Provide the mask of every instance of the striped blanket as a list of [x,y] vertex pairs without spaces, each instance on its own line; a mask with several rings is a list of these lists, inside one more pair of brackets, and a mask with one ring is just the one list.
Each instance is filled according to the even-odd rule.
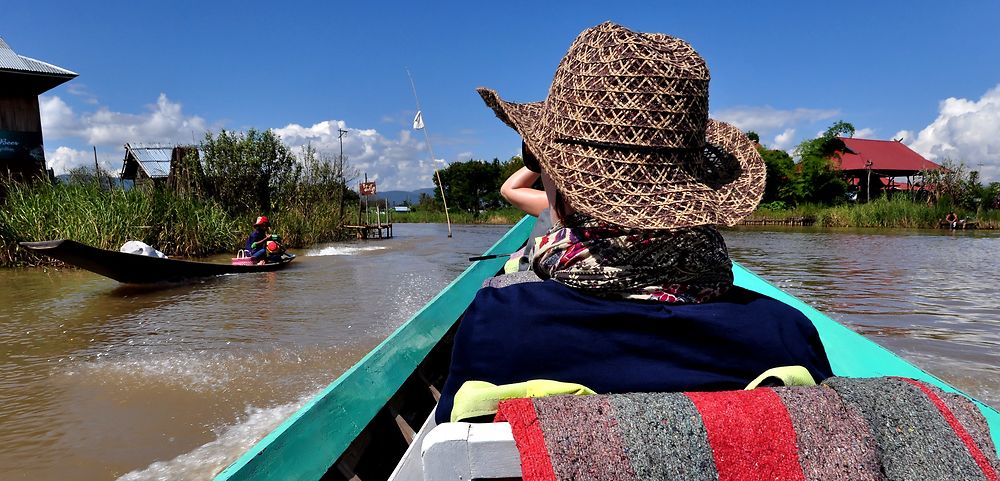
[[1000,463],[985,420],[971,401],[960,395],[947,393],[921,382],[902,378],[851,379],[834,377],[815,387],[779,387],[739,391],[569,396],[513,400],[502,403],[496,420],[510,422],[520,454],[524,480],[715,480],[722,481],[765,480],[999,480]]

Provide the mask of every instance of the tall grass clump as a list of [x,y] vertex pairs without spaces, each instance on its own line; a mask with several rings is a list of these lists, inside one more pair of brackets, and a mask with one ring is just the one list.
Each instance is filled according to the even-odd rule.
[[870,202],[861,204],[836,206],[827,208],[819,219],[820,224],[829,227],[870,227],[893,228],[936,228],[941,220],[952,207],[945,201],[934,205],[928,205],[922,202],[916,202],[903,196],[896,196],[890,199],[884,196]]
[[233,250],[239,238],[239,223],[214,202],[181,198],[168,192],[151,188],[120,189],[104,190],[96,183],[53,184],[48,182],[37,182],[29,184],[12,183],[6,186],[6,198],[0,213],[0,266],[31,265],[41,263],[39,258],[18,247],[17,242],[62,239],[71,239],[97,247],[115,250],[127,240],[140,240],[172,256],[200,256],[215,252]]
[[938,228],[941,222],[949,212],[955,211],[959,218],[977,222],[980,228],[1000,228],[1000,210],[979,208],[974,211],[955,206],[949,199],[943,199],[931,205],[924,201],[916,201],[903,195],[898,195],[890,198],[883,196],[866,203],[825,206],[817,204],[803,204],[790,209],[780,202],[764,203],[752,215],[757,218],[784,219],[799,217],[812,217],[817,225],[828,227],[897,228],[922,228],[927,229]]

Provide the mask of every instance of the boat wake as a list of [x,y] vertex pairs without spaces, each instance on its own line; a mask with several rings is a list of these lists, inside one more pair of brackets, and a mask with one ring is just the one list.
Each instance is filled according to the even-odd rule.
[[190,480],[211,479],[247,451],[258,441],[277,427],[287,418],[320,392],[316,391],[303,396],[299,399],[290,403],[268,408],[248,407],[244,415],[234,425],[226,426],[216,429],[216,439],[171,460],[154,462],[144,469],[132,471],[120,477],[117,481]]
[[383,246],[365,246],[361,247],[347,246],[332,246],[306,252],[306,256],[343,256],[356,255],[363,252],[382,250],[387,248]]

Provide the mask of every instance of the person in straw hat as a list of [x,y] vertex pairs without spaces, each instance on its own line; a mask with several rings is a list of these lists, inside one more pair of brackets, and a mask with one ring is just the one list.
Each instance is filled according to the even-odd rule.
[[541,169],[539,162],[526,148],[522,141],[522,160],[525,165],[509,176],[501,186],[500,193],[507,201],[527,214],[537,218],[530,234],[528,243],[524,248],[513,254],[504,268],[505,272],[526,271],[530,268],[535,246],[534,239],[546,233],[552,227],[551,212],[548,198],[545,191],[534,188],[540,179]]
[[688,42],[665,34],[636,32],[609,22],[585,30],[576,38],[557,68],[546,100],[537,103],[512,103],[486,87],[477,90],[499,119],[522,135],[525,150],[537,159],[553,216],[554,227],[537,241],[531,267],[540,279],[535,282],[485,285],[466,312],[456,336],[451,368],[437,413],[438,421],[447,421],[455,391],[468,379],[501,384],[544,378],[582,384],[598,392],[675,391],[741,388],[764,371],[777,366],[802,365],[819,381],[833,374],[813,324],[797,310],[768,297],[734,286],[731,260],[717,225],[734,225],[753,211],[762,197],[766,167],[751,141],[736,127],[708,118],[709,71],[704,61]]

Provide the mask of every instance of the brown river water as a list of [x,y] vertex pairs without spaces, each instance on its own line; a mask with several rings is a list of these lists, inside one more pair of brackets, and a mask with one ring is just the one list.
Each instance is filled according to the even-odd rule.
[[[467,267],[467,257],[481,253],[506,231],[507,226],[455,226],[450,240],[443,225],[398,224],[392,240],[328,244],[296,252],[300,257],[283,272],[224,276],[190,284],[138,289],[81,270],[0,270],[0,465],[0,480],[86,480],[209,479],[382,340]],[[994,407],[1000,407],[1000,304],[995,283],[999,270],[1000,232],[763,230],[739,229],[724,232],[733,257],[774,284]]]

